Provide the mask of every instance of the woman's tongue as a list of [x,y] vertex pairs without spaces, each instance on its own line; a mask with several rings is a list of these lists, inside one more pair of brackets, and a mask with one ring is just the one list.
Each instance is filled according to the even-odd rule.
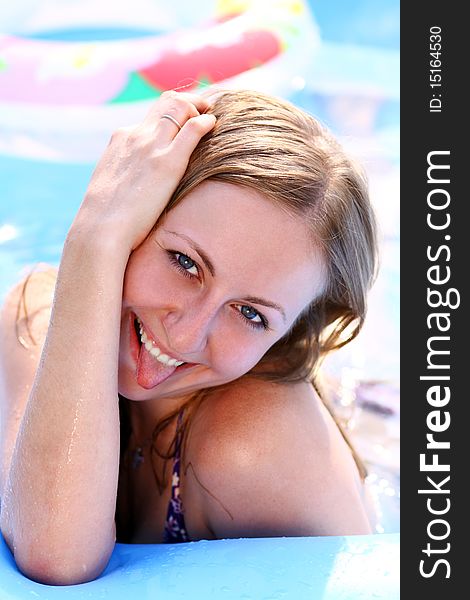
[[139,385],[145,389],[149,389],[153,388],[168,378],[177,368],[175,365],[171,366],[165,365],[152,356],[145,348],[143,343],[140,348],[136,371],[136,378]]

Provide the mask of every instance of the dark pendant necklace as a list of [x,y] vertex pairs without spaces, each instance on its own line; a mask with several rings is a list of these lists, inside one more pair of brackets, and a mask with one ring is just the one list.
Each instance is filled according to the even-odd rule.
[[144,450],[151,442],[153,438],[147,438],[142,445],[137,447],[131,452],[132,460],[132,467],[135,471],[141,464],[143,464],[145,460],[144,455]]
[[144,461],[143,449],[142,447],[138,447],[133,451],[132,458],[132,467],[134,470],[138,468]]

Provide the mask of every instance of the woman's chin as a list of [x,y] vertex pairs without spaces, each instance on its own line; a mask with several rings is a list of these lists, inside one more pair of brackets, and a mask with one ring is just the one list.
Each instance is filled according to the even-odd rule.
[[144,397],[143,397],[145,390],[138,390],[135,386],[131,386],[127,384],[120,381],[118,385],[118,393],[122,396],[130,400],[137,401],[141,401],[149,399]]

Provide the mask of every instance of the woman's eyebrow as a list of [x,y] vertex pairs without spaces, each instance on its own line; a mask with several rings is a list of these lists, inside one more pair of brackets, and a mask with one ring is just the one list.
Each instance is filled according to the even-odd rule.
[[284,309],[279,305],[275,303],[265,299],[258,297],[248,296],[243,299],[248,302],[265,306],[276,310],[281,313],[284,323],[286,323],[286,315]]
[[215,276],[215,269],[212,262],[206,254],[199,245],[190,238],[184,234],[178,233],[164,229],[164,232],[178,237],[185,240],[200,256],[212,276]]
[[[213,276],[215,276],[215,269],[212,262],[202,248],[187,235],[163,229],[164,232],[180,238],[184,240],[198,253],[211,274]],[[282,306],[278,304],[262,298],[253,296],[245,297],[245,300],[252,303],[262,305],[276,310],[281,313],[285,324],[286,320],[286,313]]]

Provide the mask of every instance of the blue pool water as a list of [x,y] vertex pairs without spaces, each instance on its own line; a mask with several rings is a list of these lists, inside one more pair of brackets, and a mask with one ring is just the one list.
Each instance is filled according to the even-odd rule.
[[65,235],[79,206],[94,166],[43,162],[5,156],[0,156],[0,296],[3,297],[10,285],[17,279],[19,274],[36,262],[42,261],[58,264]]

